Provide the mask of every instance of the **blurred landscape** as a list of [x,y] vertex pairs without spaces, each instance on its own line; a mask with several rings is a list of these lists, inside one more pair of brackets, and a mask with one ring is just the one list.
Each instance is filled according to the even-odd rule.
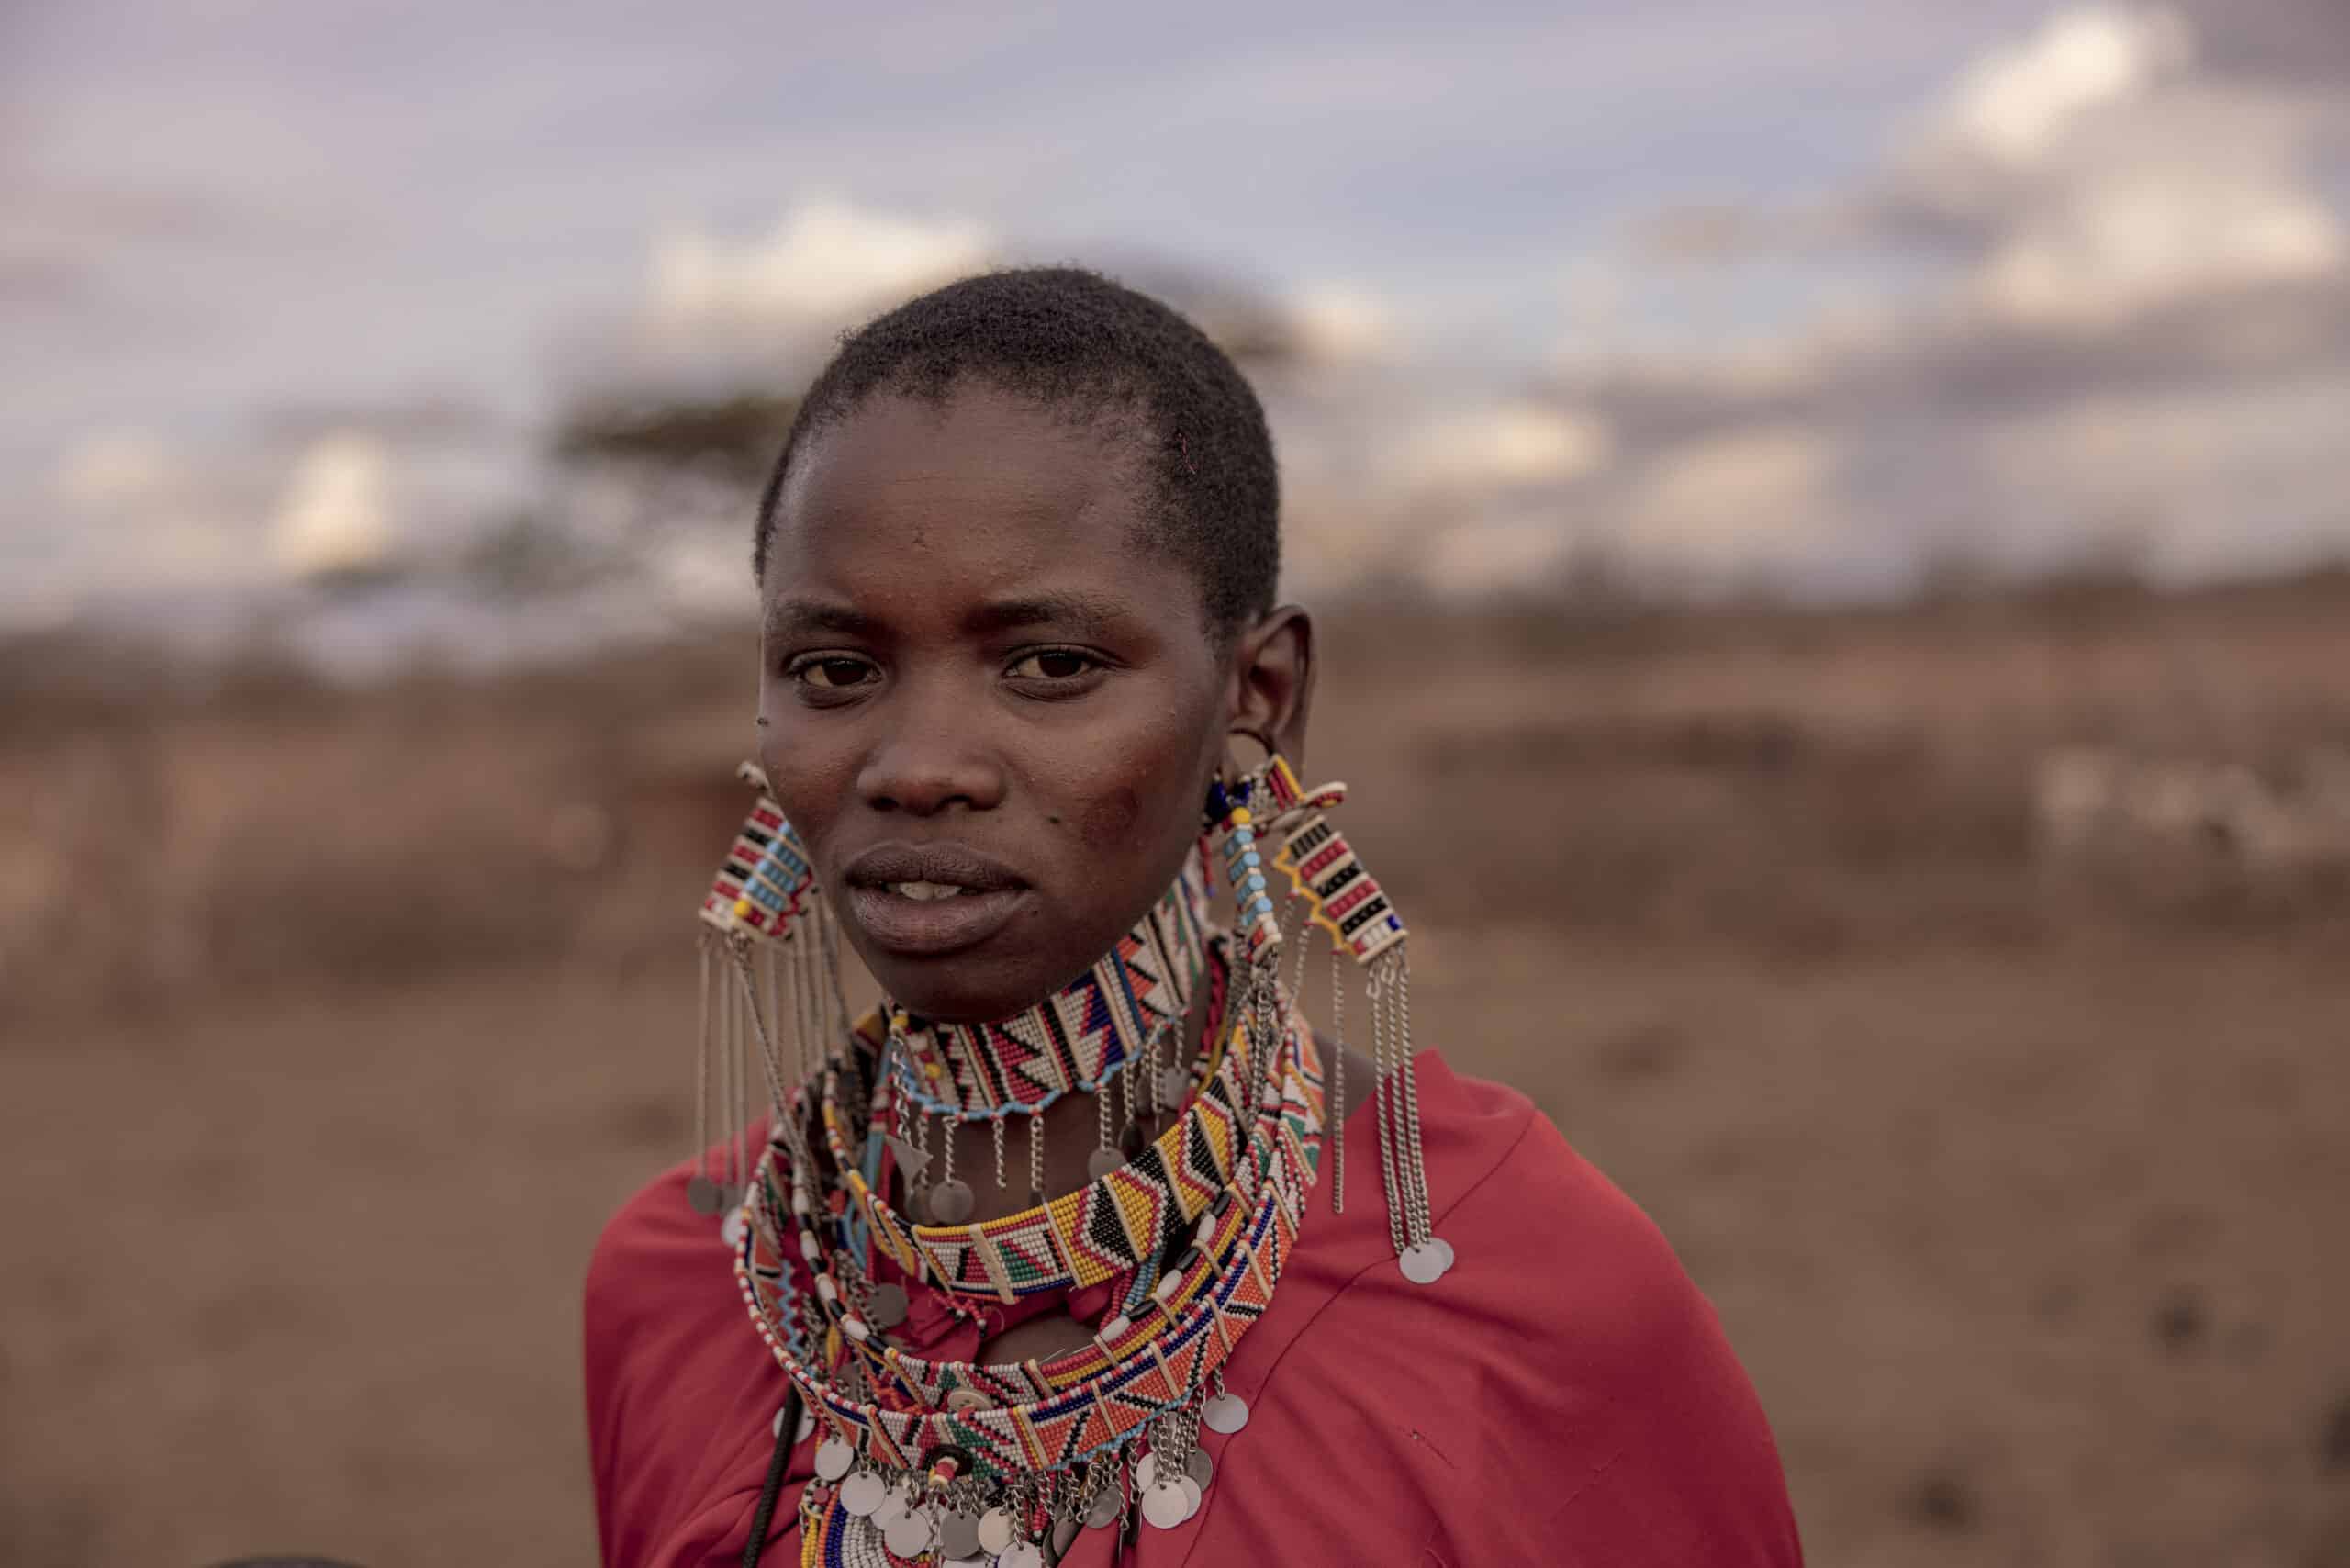
[[2350,1555],[2350,18],[2339,0],[1505,0],[1456,15],[1404,5],[906,7],[667,13],[589,0],[360,7],[99,0],[0,10],[0,319],[13,373],[0,426],[0,1565],[196,1564],[274,1551],[365,1563],[576,1564],[594,1556],[577,1373],[579,1282],[604,1217],[688,1143],[691,909],[738,818],[755,679],[749,508],[801,393],[845,329],[973,269],[1077,259],[1175,303],[1235,355],[1262,396],[1282,464],[1286,588],[1322,615],[1326,656],[1307,774],[1352,785],[1346,823],[1413,924],[1423,1041],[1525,1091],[1660,1223],[1718,1308],[1778,1432],[1811,1562],[1889,1568],[2319,1568]]
[[[1662,1224],[1721,1312],[1773,1417],[1814,1562],[2332,1564],[2350,1551],[2350,1252],[2339,1245],[2350,1140],[2350,574],[2175,595],[2095,580],[1859,611],[1653,606],[1596,594],[1472,614],[1394,602],[1336,615],[1309,773],[1352,782],[1348,823],[1415,923],[1423,1036],[1465,1069],[1521,1085]],[[261,1548],[329,1551],[359,1562],[580,1562],[593,1553],[576,1378],[578,1281],[602,1219],[688,1143],[689,911],[744,804],[730,767],[749,747],[750,631],[492,677],[422,672],[351,691],[258,655],[205,671],[77,644],[11,646],[0,779],[1,1065],[12,1264],[0,1285],[0,1559],[28,1563],[205,1562]]]

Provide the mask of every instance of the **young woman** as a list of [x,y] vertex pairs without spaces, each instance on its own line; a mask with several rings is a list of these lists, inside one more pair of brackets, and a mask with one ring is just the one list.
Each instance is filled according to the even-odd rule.
[[[1315,669],[1311,619],[1276,601],[1276,465],[1259,403],[1231,362],[1174,311],[1091,274],[1052,268],[973,277],[915,300],[854,334],[808,393],[760,507],[755,555],[764,615],[759,749],[768,795],[709,906],[715,976],[704,996],[778,1105],[752,1169],[699,1161],[655,1181],[607,1228],[587,1283],[587,1386],[602,1551],[613,1568],[741,1562],[1796,1564],[1800,1555],[1769,1429],[1714,1316],[1655,1229],[1518,1094],[1411,1053],[1404,927],[1341,835],[1335,798],[1301,785]],[[887,993],[881,1012],[853,1022],[828,977],[838,934]],[[1305,1028],[1293,1004],[1309,960],[1342,993],[1348,1037]],[[1209,928],[1209,883],[1229,888],[1234,928]]]

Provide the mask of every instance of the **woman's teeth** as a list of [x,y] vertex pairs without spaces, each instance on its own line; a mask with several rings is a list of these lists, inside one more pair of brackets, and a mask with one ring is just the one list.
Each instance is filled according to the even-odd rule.
[[890,890],[900,896],[918,901],[928,901],[947,898],[960,893],[965,890],[959,885],[923,881],[889,883]]

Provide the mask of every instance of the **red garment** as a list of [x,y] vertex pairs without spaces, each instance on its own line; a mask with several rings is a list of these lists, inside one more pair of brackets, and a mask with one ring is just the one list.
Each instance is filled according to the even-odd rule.
[[[1216,1465],[1200,1513],[1172,1532],[1140,1527],[1138,1564],[1367,1563],[1468,1568],[1526,1563],[1795,1568],[1801,1551],[1765,1417],[1713,1314],[1651,1223],[1514,1090],[1455,1075],[1431,1052],[1416,1067],[1435,1229],[1456,1249],[1457,1266],[1433,1287],[1414,1286],[1398,1272],[1381,1192],[1370,1104],[1348,1125],[1346,1213],[1335,1215],[1320,1185],[1271,1305],[1226,1364],[1226,1387],[1248,1400],[1252,1418],[1235,1435],[1201,1434]],[[635,1196],[604,1232],[586,1292],[586,1384],[599,1532],[608,1568],[738,1564],[768,1463],[785,1380],[747,1319],[715,1221],[687,1205],[681,1165]],[[798,1563],[796,1501],[813,1455],[812,1440],[795,1453],[763,1563]],[[1117,1531],[1084,1529],[1063,1561],[1068,1568],[1107,1568]]]

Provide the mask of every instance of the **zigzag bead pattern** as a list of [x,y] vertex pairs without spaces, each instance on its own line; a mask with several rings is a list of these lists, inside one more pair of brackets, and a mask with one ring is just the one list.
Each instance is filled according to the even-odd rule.
[[1208,913],[1206,863],[1196,846],[1160,901],[1084,977],[1017,1018],[1033,1039],[1002,1024],[936,1024],[907,1015],[894,1031],[901,1047],[891,1066],[894,1087],[911,1104],[927,1112],[978,1121],[1008,1112],[1038,1113],[1072,1091],[1097,1092],[1140,1055],[1154,1031],[1181,1026],[1197,990]]

